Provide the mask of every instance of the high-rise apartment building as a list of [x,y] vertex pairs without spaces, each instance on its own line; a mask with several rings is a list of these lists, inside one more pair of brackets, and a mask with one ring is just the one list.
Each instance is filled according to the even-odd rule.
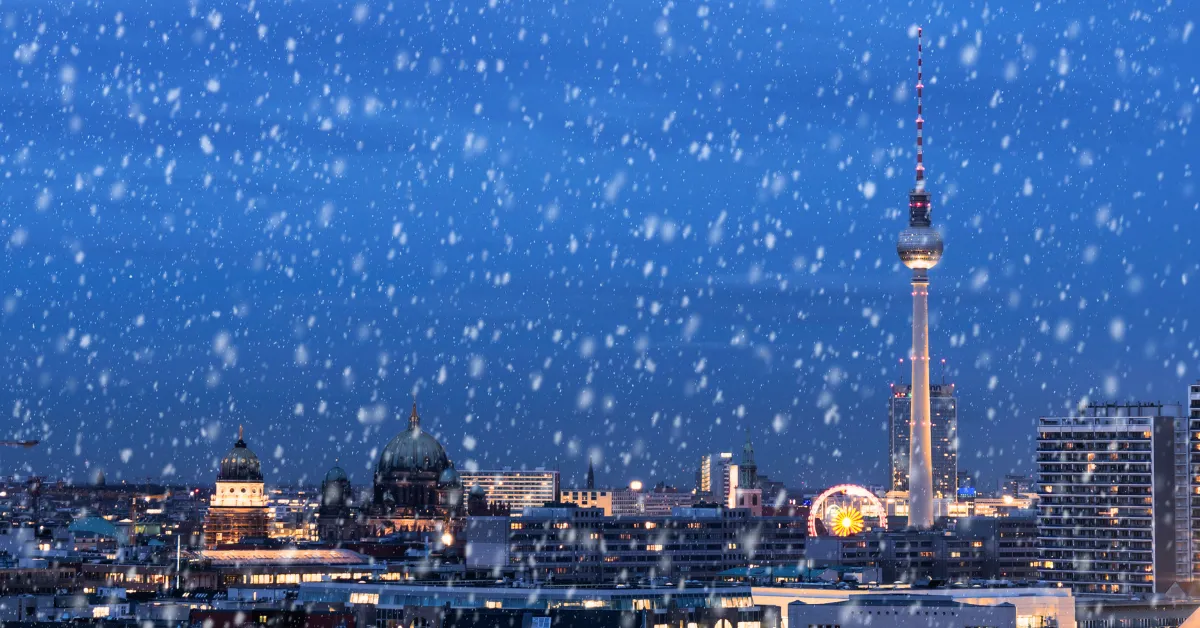
[[1177,551],[1181,540],[1187,541],[1191,533],[1191,519],[1178,517],[1179,484],[1190,485],[1188,478],[1180,475],[1178,442],[1189,438],[1179,405],[1145,404],[1092,405],[1073,416],[1040,418],[1038,429],[1038,528],[1042,579],[1086,593],[1148,594],[1165,591],[1176,581],[1191,578],[1191,568]]
[[[954,384],[935,384],[930,386],[929,397],[933,490],[935,499],[955,499],[958,487],[957,422],[957,401]],[[893,491],[908,491],[910,467],[909,456],[910,449],[912,386],[892,384],[889,402],[889,448]]]
[[705,455],[701,457],[697,486],[698,497],[716,504],[727,504],[729,500],[729,494],[732,487],[736,482],[736,478],[731,478],[731,473],[736,473],[736,465],[733,460],[732,451]]
[[1188,427],[1186,434],[1188,456],[1187,463],[1187,477],[1189,481],[1186,492],[1186,507],[1190,513],[1187,519],[1191,525],[1187,547],[1183,548],[1187,553],[1193,580],[1200,580],[1200,381],[1189,386],[1187,419]]
[[503,504],[515,509],[527,507],[539,507],[558,500],[560,488],[560,475],[558,471],[541,469],[527,470],[504,469],[500,470],[460,471],[459,475],[464,489],[468,491],[477,486],[483,489],[486,502],[493,504]]

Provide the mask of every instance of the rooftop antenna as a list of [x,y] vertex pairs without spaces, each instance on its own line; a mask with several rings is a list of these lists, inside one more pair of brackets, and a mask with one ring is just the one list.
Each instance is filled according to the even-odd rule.
[[918,27],[918,58],[917,62],[918,72],[916,87],[918,116],[916,120],[917,143],[916,164],[916,191],[924,191],[925,185],[923,158],[923,52],[923,27]]
[[942,385],[945,386],[946,384],[945,372],[946,364],[946,359],[942,357],[941,362],[941,377]]

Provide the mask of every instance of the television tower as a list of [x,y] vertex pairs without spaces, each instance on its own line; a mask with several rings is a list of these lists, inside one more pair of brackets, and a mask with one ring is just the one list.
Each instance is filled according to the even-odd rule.
[[931,227],[930,196],[925,189],[925,171],[923,163],[923,75],[922,58],[923,28],[918,28],[917,82],[916,86],[918,115],[916,119],[916,179],[914,188],[909,195],[909,226],[900,233],[896,248],[903,264],[912,270],[913,320],[913,340],[910,361],[912,369],[912,396],[910,426],[909,486],[909,528],[928,529],[932,527],[934,518],[932,477],[929,343],[928,334],[928,271],[938,263],[943,251],[943,238]]

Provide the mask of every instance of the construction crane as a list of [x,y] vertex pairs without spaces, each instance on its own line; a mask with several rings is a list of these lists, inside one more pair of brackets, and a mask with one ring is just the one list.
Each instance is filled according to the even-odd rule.
[[28,448],[36,447],[40,441],[38,440],[6,440],[4,441],[0,441],[0,446],[6,446]]

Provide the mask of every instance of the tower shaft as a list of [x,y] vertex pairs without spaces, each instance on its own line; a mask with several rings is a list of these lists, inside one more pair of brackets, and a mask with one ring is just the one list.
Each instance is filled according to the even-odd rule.
[[913,292],[913,340],[911,360],[912,374],[912,397],[910,422],[909,483],[909,526],[920,529],[932,528],[934,519],[932,471],[932,444],[931,425],[928,308],[928,278],[925,271],[914,269],[912,284]]

